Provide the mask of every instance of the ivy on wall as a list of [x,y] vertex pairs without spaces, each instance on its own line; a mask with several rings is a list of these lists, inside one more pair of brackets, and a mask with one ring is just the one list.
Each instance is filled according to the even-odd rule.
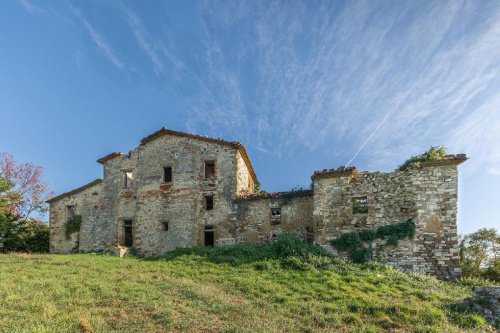
[[75,215],[67,220],[65,227],[65,234],[67,239],[69,239],[72,233],[79,231],[80,229],[82,219],[81,215]]
[[360,263],[366,262],[372,260],[372,252],[369,248],[365,246],[364,242],[372,241],[378,239],[386,239],[386,245],[397,246],[399,240],[406,238],[412,239],[415,234],[415,223],[410,219],[404,222],[395,224],[381,226],[374,230],[370,229],[366,229],[355,232],[345,233],[338,238],[331,241],[331,245],[340,251],[348,252],[350,257],[353,262]]

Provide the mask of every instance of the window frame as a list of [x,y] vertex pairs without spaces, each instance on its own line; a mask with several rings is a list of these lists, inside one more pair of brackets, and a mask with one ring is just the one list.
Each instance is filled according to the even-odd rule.
[[[133,188],[134,184],[133,171],[131,170],[124,170],[123,173],[123,183],[122,181],[123,188],[129,189],[127,188]],[[127,175],[130,174],[130,177]]]
[[[352,205],[352,213],[353,215],[357,215],[368,214],[369,210],[368,203],[368,197],[369,196],[366,195],[362,196],[358,196],[352,197],[351,201]],[[363,204],[362,200],[363,201],[365,202]]]
[[[173,167],[168,165],[167,166],[163,166],[163,173],[162,182],[165,183],[172,183],[173,181]],[[170,170],[170,180],[167,180],[167,170]]]
[[[207,194],[209,195],[204,195],[204,205],[205,211],[209,211],[214,210],[215,203],[215,199],[213,194]],[[211,202],[209,206],[209,199],[210,197]]]
[[277,225],[281,224],[281,218],[282,216],[281,207],[271,207],[270,210],[270,221],[271,225]]
[[[207,180],[212,180],[216,178],[216,160],[205,160],[204,163],[204,179]],[[210,165],[214,166],[213,167],[212,170],[212,174],[210,178],[210,175],[208,173],[209,168],[208,170],[207,166]]]

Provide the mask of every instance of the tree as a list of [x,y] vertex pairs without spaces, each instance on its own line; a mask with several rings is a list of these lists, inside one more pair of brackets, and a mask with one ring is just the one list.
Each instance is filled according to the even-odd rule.
[[22,221],[27,221],[34,212],[42,213],[46,212],[47,208],[46,201],[50,195],[47,184],[42,178],[42,168],[31,163],[18,163],[9,153],[0,153],[0,194],[1,202],[4,206],[3,208]]
[[18,251],[37,252],[47,252],[49,245],[49,230],[47,225],[42,222],[35,219],[30,216],[33,212],[44,213],[47,208],[46,200],[49,196],[48,185],[41,179],[42,172],[42,168],[31,163],[18,164],[11,155],[4,153],[0,153],[0,252]]
[[494,229],[489,229],[483,228],[474,233],[465,236],[462,241],[460,251],[462,269],[464,276],[481,276],[496,281],[500,281],[500,234]]

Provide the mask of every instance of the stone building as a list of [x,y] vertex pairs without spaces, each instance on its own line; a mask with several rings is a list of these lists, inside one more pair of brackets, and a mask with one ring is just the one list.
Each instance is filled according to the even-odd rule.
[[[283,232],[295,232],[311,243],[326,245],[343,233],[355,230],[371,229],[412,219],[417,227],[414,239],[400,240],[396,246],[385,246],[381,240],[373,240],[369,245],[375,252],[378,248],[381,260],[406,271],[432,274],[447,278],[460,275],[457,230],[457,165],[468,159],[463,154],[447,156],[441,160],[422,164],[419,168],[389,173],[361,172],[354,168],[327,169],[315,172],[312,177],[312,189],[275,193],[257,192],[258,180],[245,149],[240,143],[184,133],[163,128],[141,140],[140,145],[127,154],[112,153],[98,160],[103,166],[103,177],[79,188],[50,199],[50,248],[52,253],[92,252],[133,246],[140,255],[157,256],[175,248],[199,245],[214,246],[247,243],[267,243]],[[67,223],[77,217],[81,222],[77,232],[67,233]]]

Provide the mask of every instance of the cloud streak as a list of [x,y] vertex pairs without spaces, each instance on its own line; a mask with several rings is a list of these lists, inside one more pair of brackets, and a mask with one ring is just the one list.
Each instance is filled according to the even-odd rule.
[[123,61],[120,60],[111,46],[97,30],[91,25],[89,21],[84,18],[79,9],[75,8],[76,7],[70,6],[71,10],[74,15],[81,21],[88,33],[90,37],[100,51],[117,69],[122,70],[125,66]]
[[18,1],[26,11],[28,11],[31,15],[35,16],[48,14],[47,13],[47,12],[41,8],[37,7],[27,0],[18,0]]
[[[499,87],[500,31],[500,7],[491,4],[487,11],[476,2],[432,2],[410,3],[400,6],[361,1],[337,5],[327,2],[316,8],[295,1],[292,7],[273,0],[268,3],[249,3],[231,6],[211,3],[200,8],[204,34],[204,71],[198,74],[197,83],[201,92],[191,111],[189,126],[194,130],[208,130],[216,134],[224,127],[232,135],[254,144],[252,148],[263,151],[292,153],[296,150],[322,151],[333,156],[344,156],[351,164],[361,158],[369,168],[390,168],[400,156],[419,152],[432,144],[448,143],[456,131],[471,121],[469,115],[479,112],[478,100],[485,104],[480,112],[495,114],[500,104],[487,102],[495,100],[494,89]],[[460,145],[451,143],[450,148],[461,149]],[[495,152],[500,148],[490,147]]]
[[141,20],[137,14],[131,9],[122,4],[121,8],[132,31],[140,48],[143,50],[153,63],[155,72],[156,74],[160,74],[164,71],[164,66],[156,47],[152,39],[147,31],[143,25]]

